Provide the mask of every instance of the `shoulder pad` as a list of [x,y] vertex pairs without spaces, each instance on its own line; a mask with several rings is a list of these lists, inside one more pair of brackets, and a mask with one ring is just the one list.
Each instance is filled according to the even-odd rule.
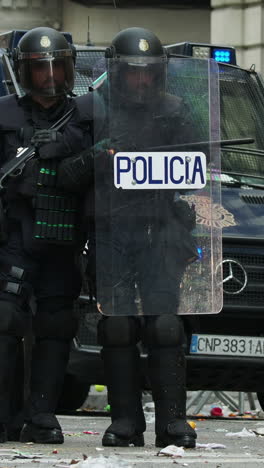
[[100,118],[104,119],[105,113],[105,107],[102,99],[96,91],[91,91],[86,94],[75,98],[74,99],[79,115],[80,121],[90,121],[95,119]]
[[15,130],[25,125],[25,115],[23,110],[21,106],[19,105],[17,95],[15,94],[0,97],[0,129],[5,130]]
[[99,95],[96,91],[91,91],[85,95],[74,98],[76,104],[77,110],[79,114],[79,118],[81,122],[86,121],[91,121],[95,122],[96,120],[97,125],[101,126],[105,120],[105,109],[104,100]]
[[74,100],[79,116],[80,120],[83,121],[88,121],[93,119],[93,101],[92,92],[88,92],[87,94],[80,96],[75,97]]
[[168,115],[178,114],[180,111],[183,105],[183,99],[177,96],[170,94],[166,94],[164,98],[163,104],[162,108],[165,110],[165,115],[170,116]]

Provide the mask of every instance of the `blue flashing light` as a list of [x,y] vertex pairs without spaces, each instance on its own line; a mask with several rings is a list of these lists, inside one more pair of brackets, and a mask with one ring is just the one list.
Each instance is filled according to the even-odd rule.
[[216,61],[220,62],[229,63],[231,62],[231,51],[226,49],[214,49],[213,52],[213,57]]
[[198,59],[207,59],[211,58],[218,62],[231,65],[236,65],[236,52],[234,47],[227,45],[223,45],[203,43],[185,42],[181,42],[183,43],[169,45],[165,46],[166,50],[170,53],[174,55],[182,55],[192,57]]
[[202,247],[201,249],[201,247],[197,247],[197,251],[200,261],[203,257]]

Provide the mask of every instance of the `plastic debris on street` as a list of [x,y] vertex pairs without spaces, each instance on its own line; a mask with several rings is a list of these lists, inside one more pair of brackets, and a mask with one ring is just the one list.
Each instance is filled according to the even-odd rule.
[[115,455],[107,457],[101,455],[98,457],[89,457],[82,461],[76,464],[69,466],[76,468],[132,468],[132,465],[128,464],[120,459],[120,458],[115,456]]
[[248,430],[244,427],[242,431],[238,432],[227,432],[225,435],[225,436],[230,437],[234,437],[238,438],[245,437],[256,437],[256,435],[252,430]]
[[178,457],[182,457],[185,455],[185,451],[183,447],[178,447],[174,445],[170,445],[166,447],[159,451],[157,455],[160,456],[170,456],[174,458]]

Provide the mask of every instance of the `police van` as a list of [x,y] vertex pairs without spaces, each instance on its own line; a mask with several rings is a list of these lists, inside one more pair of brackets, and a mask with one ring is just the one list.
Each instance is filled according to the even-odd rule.
[[[263,131],[264,113],[264,87],[262,78],[255,70],[253,65],[250,69],[242,69],[236,62],[236,53],[235,48],[186,42],[165,46],[176,57],[185,57],[191,60],[211,58],[217,61],[219,68],[221,140],[236,140],[237,144],[221,147],[221,185],[222,201],[214,207],[214,221],[216,226],[223,228],[223,279],[224,301],[223,309],[219,314],[191,315],[184,317],[186,333],[187,383],[188,390],[205,390],[257,392],[260,403],[264,409],[264,213],[264,135]],[[96,308],[95,299],[89,296],[88,280],[84,278],[82,291],[75,307],[79,309],[81,318],[78,332],[74,340],[63,393],[59,408],[68,410],[80,407],[86,396],[90,384],[104,384],[103,367],[96,339],[96,328],[100,315]],[[11,31],[0,36],[0,94],[4,95],[13,92],[21,92],[12,72],[12,51],[24,31]],[[79,96],[93,86],[94,79],[93,70],[94,64],[104,60],[104,48],[77,46],[75,92]],[[149,389],[145,350],[141,348],[142,384],[144,388]],[[195,101],[195,85],[191,92],[189,87],[181,90],[182,96],[190,105]],[[129,161],[119,161],[124,174]],[[82,259],[84,271],[86,263],[86,250]],[[114,181],[119,187],[122,179]],[[66,32],[69,42],[72,37]],[[245,138],[252,142],[245,143]]]

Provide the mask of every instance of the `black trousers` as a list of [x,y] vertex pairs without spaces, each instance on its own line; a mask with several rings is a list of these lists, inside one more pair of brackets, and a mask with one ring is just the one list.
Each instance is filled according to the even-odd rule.
[[[73,249],[52,245],[39,245],[29,240],[25,242],[20,222],[12,220],[9,224],[9,233],[8,242],[0,248],[0,279],[1,283],[0,302],[0,422],[8,422],[15,416],[15,412],[21,408],[14,409],[11,401],[16,391],[21,392],[21,388],[15,389],[15,376],[20,343],[24,336],[33,331],[35,342],[33,349],[31,373],[31,391],[33,397],[28,405],[28,413],[54,412],[63,382],[64,375],[68,360],[71,341],[76,332],[78,317],[74,316],[73,301],[79,295],[81,284],[80,274],[75,263],[75,253]],[[36,307],[32,314],[29,303],[34,295]],[[19,278],[16,271],[21,273],[23,269],[23,275]]]

